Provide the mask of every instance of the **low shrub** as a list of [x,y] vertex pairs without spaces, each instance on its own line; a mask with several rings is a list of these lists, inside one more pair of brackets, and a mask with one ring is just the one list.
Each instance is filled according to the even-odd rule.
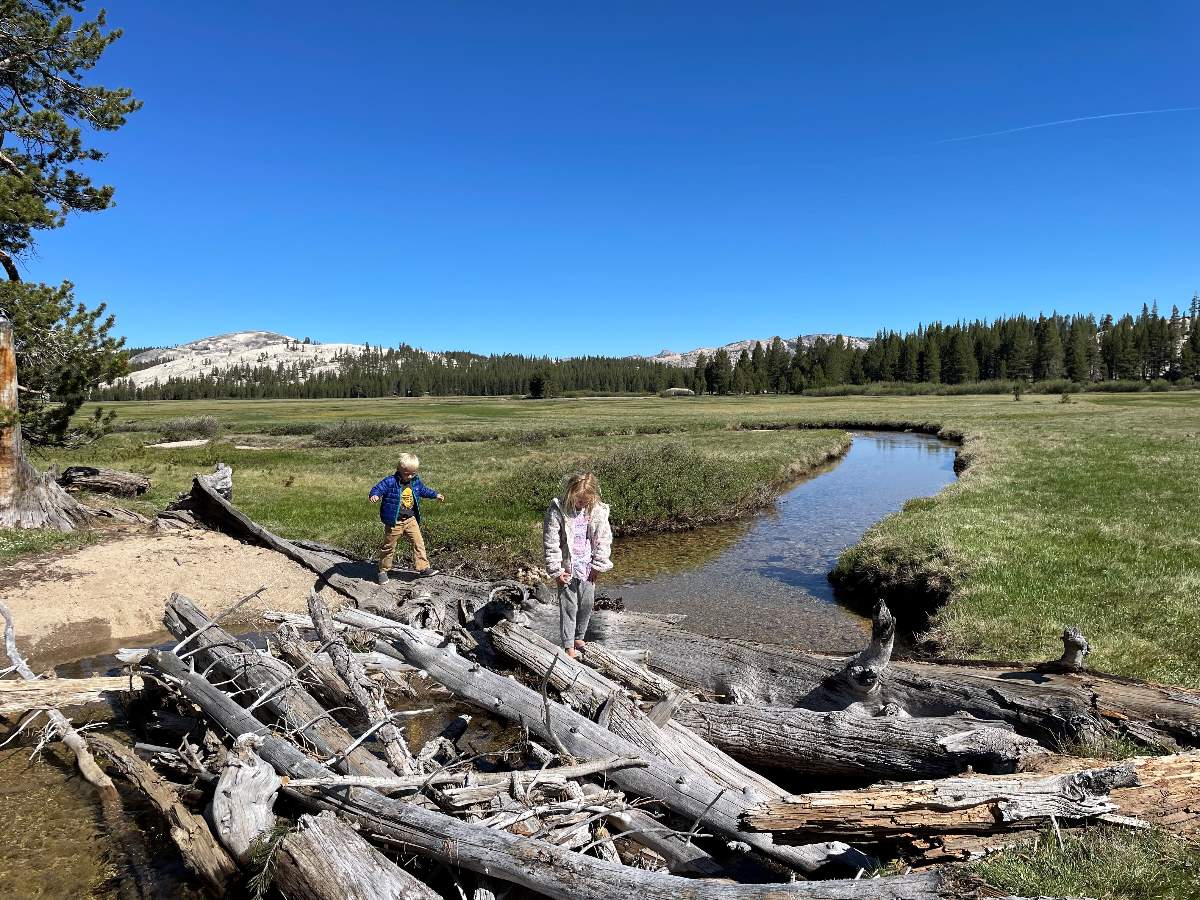
[[312,442],[313,446],[342,447],[374,446],[403,443],[411,439],[412,429],[407,424],[373,420],[344,420],[340,422],[321,426],[312,433]]
[[202,415],[169,419],[155,424],[152,428],[160,433],[164,441],[170,442],[175,441],[200,439],[204,438],[211,439],[216,437],[221,433],[222,427],[219,419],[211,415]]

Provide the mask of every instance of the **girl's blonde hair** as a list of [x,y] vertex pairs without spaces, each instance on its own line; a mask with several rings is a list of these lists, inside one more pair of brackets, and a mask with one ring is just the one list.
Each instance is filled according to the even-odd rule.
[[590,510],[600,498],[601,494],[599,482],[595,474],[588,472],[576,472],[568,475],[563,479],[561,497],[561,503],[568,514],[574,514],[582,510]]

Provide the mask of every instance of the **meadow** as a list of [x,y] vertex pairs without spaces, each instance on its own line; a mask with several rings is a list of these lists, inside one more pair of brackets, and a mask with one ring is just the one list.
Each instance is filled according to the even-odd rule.
[[[600,468],[620,526],[630,533],[645,528],[681,527],[747,511],[767,501],[780,482],[841,450],[845,427],[905,427],[942,432],[962,440],[960,480],[935,497],[916,500],[877,525],[841,558],[833,577],[850,595],[868,599],[880,594],[912,622],[937,603],[925,635],[944,653],[1000,658],[1045,658],[1054,653],[1062,625],[1079,624],[1093,644],[1092,666],[1127,675],[1200,687],[1196,634],[1200,625],[1200,393],[1084,394],[1070,398],[1009,396],[658,398],[539,401],[493,400],[211,401],[112,404],[124,429],[89,448],[53,457],[61,465],[86,462],[148,472],[156,484],[144,506],[161,506],[218,459],[235,466],[238,503],[262,522],[288,535],[323,539],[362,551],[372,548],[378,527],[362,498],[402,448],[420,452],[427,480],[451,499],[428,515],[429,544],[455,563],[503,569],[533,555],[541,507],[561,472],[585,464]],[[212,444],[194,450],[144,448],[163,422],[181,417],[213,416],[221,432]],[[318,428],[344,420],[405,426],[383,446],[312,447]],[[254,443],[269,449],[234,450]]]

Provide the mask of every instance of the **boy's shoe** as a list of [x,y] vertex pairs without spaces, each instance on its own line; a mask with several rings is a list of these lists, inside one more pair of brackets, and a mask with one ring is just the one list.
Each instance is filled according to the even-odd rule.
[[440,573],[440,570],[435,568],[428,568],[423,570],[422,570],[417,573],[418,577],[423,578],[434,576]]
[[389,579],[388,575],[386,571],[380,571],[377,575],[377,583],[380,585],[385,585],[389,583]]

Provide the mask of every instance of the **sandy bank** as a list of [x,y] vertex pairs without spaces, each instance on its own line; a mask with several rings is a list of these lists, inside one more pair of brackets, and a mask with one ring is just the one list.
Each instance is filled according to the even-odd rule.
[[220,610],[265,584],[267,591],[243,608],[246,619],[267,608],[302,611],[316,576],[275,551],[242,543],[220,533],[196,530],[161,534],[137,532],[57,556],[22,560],[0,571],[0,589],[15,615],[19,641],[36,661],[44,665],[108,650],[115,641],[159,632],[164,601],[172,591],[182,592],[210,611]]

